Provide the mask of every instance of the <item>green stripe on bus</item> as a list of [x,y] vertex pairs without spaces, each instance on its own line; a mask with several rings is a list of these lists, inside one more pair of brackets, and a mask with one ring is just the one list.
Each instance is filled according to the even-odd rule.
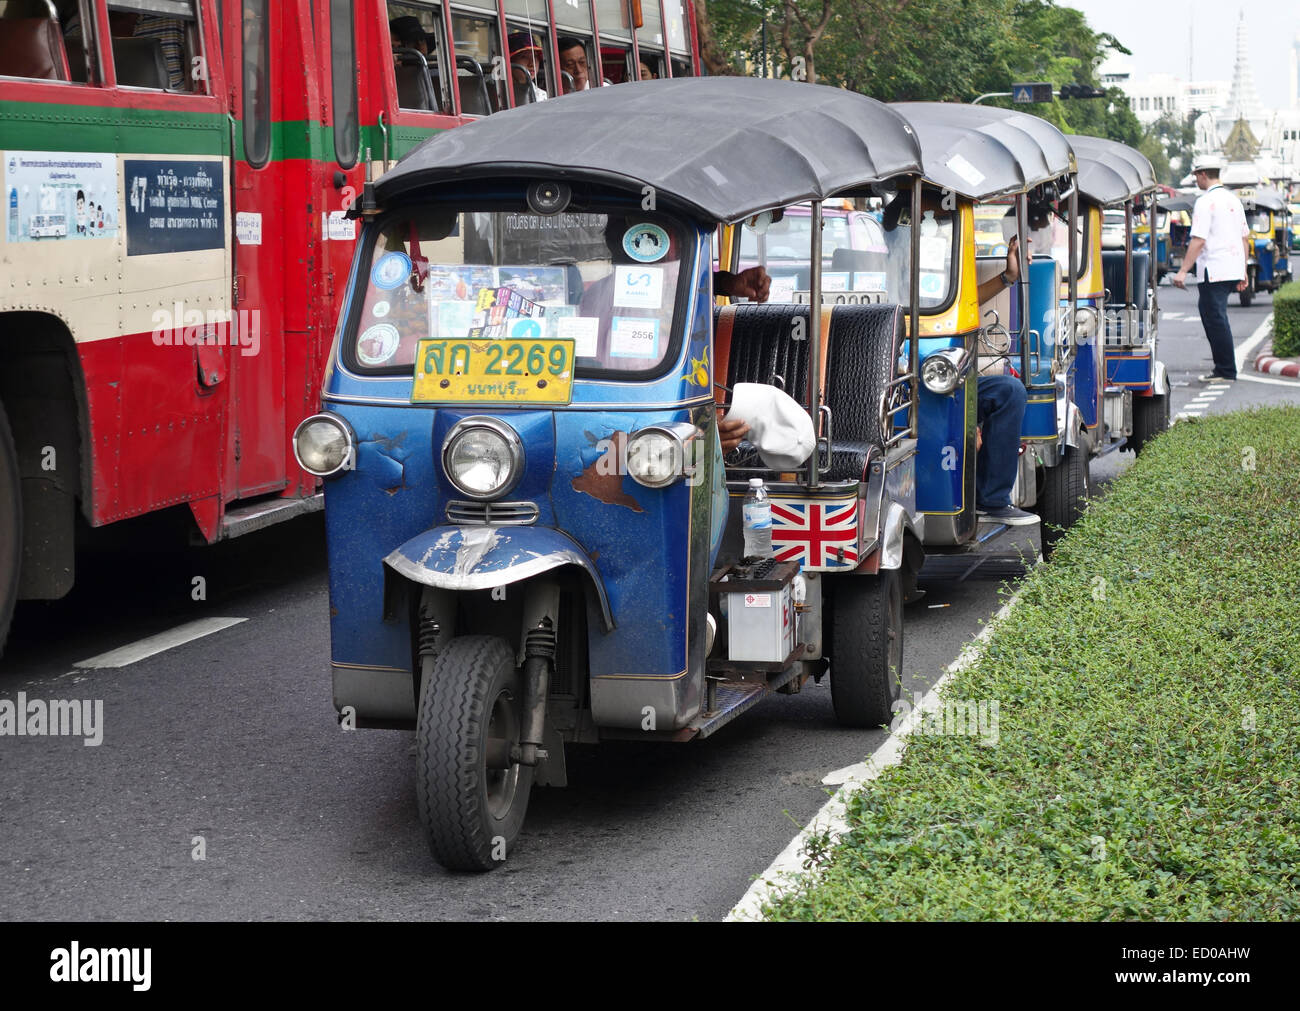
[[[224,114],[183,112],[46,103],[0,101],[0,150],[91,152],[120,152],[132,154],[226,155],[230,122]],[[293,159],[335,161],[333,126],[310,121],[279,121],[272,124],[270,161]],[[400,157],[439,130],[406,126],[388,128],[389,159]],[[365,125],[361,127],[359,158],[368,146],[375,161],[384,157],[384,136],[378,125]],[[236,152],[243,158],[243,122],[236,122]]]

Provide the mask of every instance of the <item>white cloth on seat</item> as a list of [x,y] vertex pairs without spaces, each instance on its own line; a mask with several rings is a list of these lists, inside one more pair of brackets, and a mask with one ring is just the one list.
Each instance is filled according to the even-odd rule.
[[751,427],[746,439],[755,447],[766,465],[774,471],[789,471],[797,469],[811,456],[816,444],[816,433],[809,415],[793,398],[774,386],[756,383],[737,383],[732,389],[732,404],[726,416],[726,420],[742,420]]

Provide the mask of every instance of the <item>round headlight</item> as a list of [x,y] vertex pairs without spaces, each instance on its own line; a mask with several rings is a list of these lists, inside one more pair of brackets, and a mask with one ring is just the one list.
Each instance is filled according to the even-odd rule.
[[957,386],[958,372],[956,365],[944,353],[936,353],[928,358],[921,367],[922,380],[926,388],[932,393],[942,395],[950,393]]
[[303,420],[295,431],[293,441],[295,457],[303,469],[318,477],[329,477],[343,470],[353,468],[355,457],[355,441],[352,431],[345,421],[336,415],[323,412]]
[[662,488],[674,482],[683,472],[684,454],[681,441],[666,431],[652,428],[637,432],[629,440],[627,446],[627,470],[636,482],[651,488]]
[[453,485],[464,494],[474,499],[490,499],[506,493],[517,484],[523,473],[523,447],[518,435],[512,428],[493,418],[471,417],[458,422],[445,439],[442,454],[444,471]]

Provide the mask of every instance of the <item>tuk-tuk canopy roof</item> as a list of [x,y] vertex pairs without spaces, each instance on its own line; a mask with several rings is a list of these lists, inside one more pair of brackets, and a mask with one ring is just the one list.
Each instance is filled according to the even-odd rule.
[[1275,213],[1287,211],[1287,203],[1284,195],[1278,190],[1271,188],[1259,188],[1254,191],[1253,195],[1241,197],[1243,205],[1246,209],[1257,208],[1266,209]]
[[892,107],[899,111],[915,129],[921,145],[926,180],[977,201],[1025,191],[1075,171],[1075,158],[1065,135],[1043,119],[1011,110],[951,103],[894,103]]
[[1189,212],[1193,210],[1197,195],[1181,194],[1159,198],[1158,209],[1173,212],[1184,211]]
[[1074,135],[1068,138],[1078,160],[1078,182],[1080,193],[1091,201],[1106,206],[1123,203],[1157,186],[1154,171],[1149,160],[1131,147],[1111,140],[1081,135]]
[[835,88],[788,81],[735,77],[665,79],[603,87],[510,110],[437,135],[422,143],[374,183],[380,205],[418,188],[497,177],[602,183],[642,196],[644,186],[654,187],[657,202],[677,205],[710,222],[734,222],[757,213],[811,199],[823,199],[902,174],[920,174],[920,149],[910,127],[899,113],[866,96]]

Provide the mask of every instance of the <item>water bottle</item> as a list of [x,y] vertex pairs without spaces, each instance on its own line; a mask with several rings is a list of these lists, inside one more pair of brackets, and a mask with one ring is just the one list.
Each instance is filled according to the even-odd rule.
[[761,478],[752,478],[743,505],[744,553],[746,558],[769,558],[773,557],[772,538],[772,522],[770,500]]

